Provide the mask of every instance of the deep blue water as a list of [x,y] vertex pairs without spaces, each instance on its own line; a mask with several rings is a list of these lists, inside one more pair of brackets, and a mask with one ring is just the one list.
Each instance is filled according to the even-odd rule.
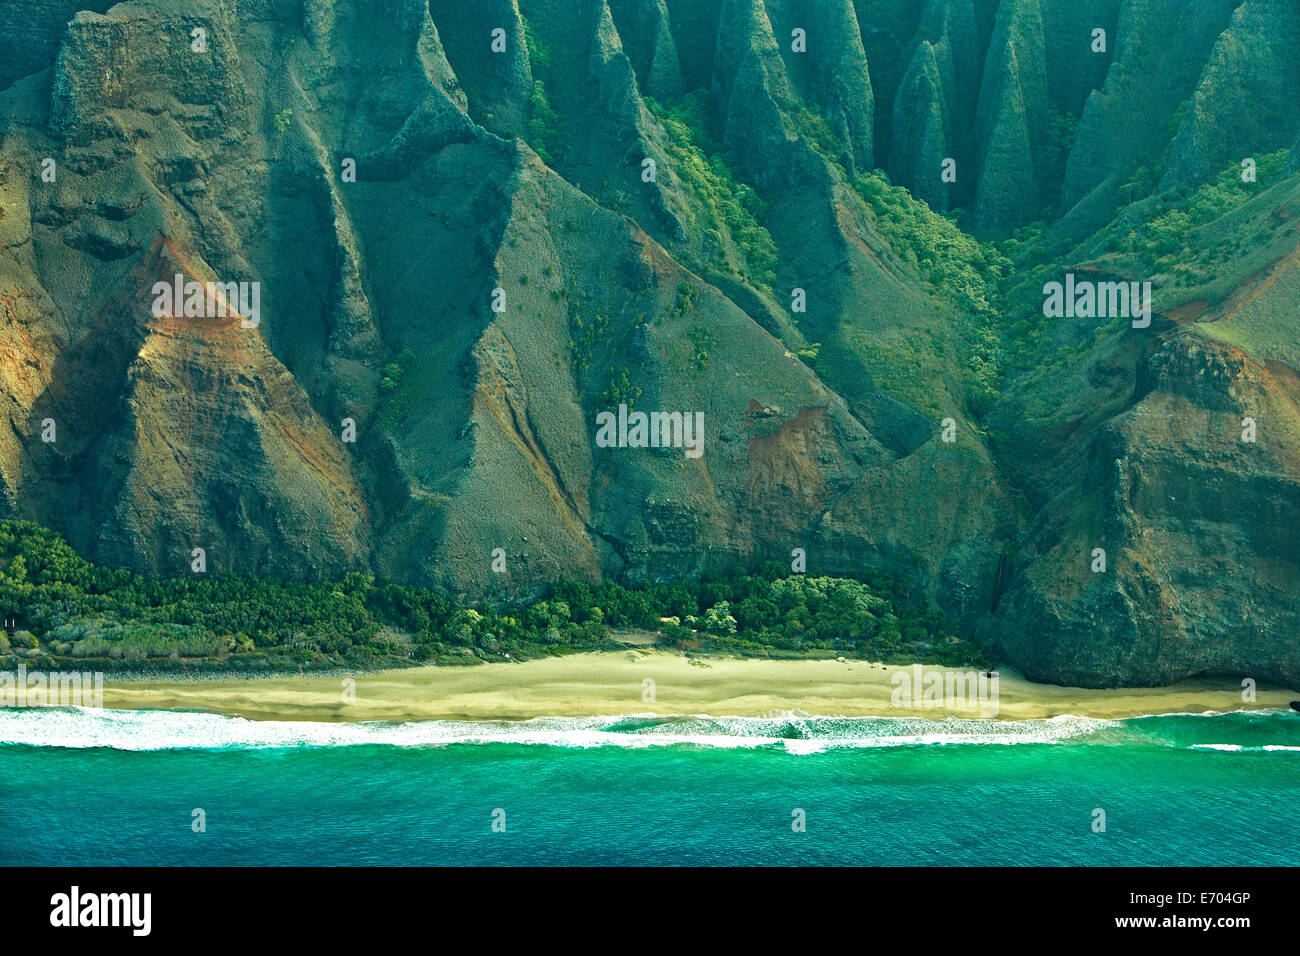
[[[154,712],[0,711],[0,864],[90,865],[371,864],[802,864],[1295,865],[1300,854],[1300,715],[1284,713],[1151,717],[1114,722],[1072,718],[1016,722],[899,720],[594,718],[508,724],[441,722],[360,725],[261,723],[211,715]],[[191,830],[195,808],[206,811],[206,833]],[[1105,810],[1106,832],[1093,832],[1095,809]],[[804,833],[791,829],[796,808],[807,817]],[[504,811],[505,832],[492,830],[497,810]]]

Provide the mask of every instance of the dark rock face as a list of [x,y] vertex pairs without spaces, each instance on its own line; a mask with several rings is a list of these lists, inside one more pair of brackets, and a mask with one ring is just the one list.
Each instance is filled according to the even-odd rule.
[[618,33],[625,40],[627,52],[638,78],[643,78],[643,91],[656,99],[668,100],[681,95],[685,91],[681,63],[665,0],[611,0],[610,7]]
[[1114,55],[1103,86],[1089,95],[1070,154],[1062,190],[1061,209],[1066,210],[1085,200],[1092,191],[1105,191],[1109,182],[1118,185],[1132,169],[1150,164],[1168,144],[1168,126],[1183,102],[1193,93],[1215,42],[1229,24],[1234,4],[1229,0],[1214,0],[1190,5],[1162,0],[1132,0],[1122,3],[1114,39]]
[[78,10],[89,10],[101,13],[113,5],[113,0],[3,0],[0,4],[0,86],[7,86],[16,80],[52,66],[57,56],[66,26]]
[[807,98],[827,120],[845,145],[844,159],[849,169],[871,170],[874,165],[874,96],[869,74],[868,63],[851,0],[805,0],[796,6],[796,19],[805,24],[810,43],[823,45],[812,57]]
[[1045,41],[1039,0],[1002,0],[986,64],[976,119],[976,137],[979,153],[974,218],[976,228],[983,231],[1007,230],[1038,218],[1043,198],[1040,161],[1047,138],[1048,107]]
[[1227,30],[1218,37],[1171,146],[1170,164],[1161,186],[1195,185],[1212,177],[1227,161],[1241,159],[1233,149],[1238,143],[1250,143],[1267,152],[1288,146],[1293,131],[1300,127],[1300,97],[1286,94],[1286,90],[1300,90],[1300,13],[1295,4],[1280,0],[1254,0],[1237,7]]
[[1047,80],[1052,107],[1061,114],[1079,115],[1092,91],[1102,88],[1119,41],[1117,30],[1121,0],[1080,0],[1073,3],[1043,3],[1041,7],[1047,65]]
[[[990,346],[1021,314],[978,320],[952,297],[959,276],[933,260],[936,223],[873,208],[859,177],[878,166],[935,210],[960,210],[976,233],[998,236],[1057,210],[1082,238],[1113,219],[1136,168],[1168,157],[1158,180],[1193,189],[1240,157],[1273,152],[1296,136],[1295,12],[1280,1],[1051,0],[412,0],[12,4],[0,6],[0,440],[0,514],[29,516],[61,530],[88,557],[154,574],[180,573],[200,546],[211,570],[314,578],[365,569],[481,601],[531,595],[558,578],[658,580],[806,554],[820,572],[892,571],[1033,678],[1096,685],[1164,682],[1208,670],[1300,684],[1293,523],[1300,477],[1295,241],[1288,244],[1296,191],[1256,198],[1233,235],[1270,231],[1272,246],[1227,260],[1215,303],[1165,284],[1162,318],[1147,335],[1116,336],[1078,322],[1048,328],[1045,339],[1070,354],[1070,394],[1058,398],[1034,354]],[[595,415],[616,408],[704,414],[704,454],[598,445]],[[157,282],[258,283],[260,318],[153,309]],[[978,399],[973,370],[1000,352],[1002,393]],[[507,552],[509,574],[491,573],[493,549]],[[1260,423],[1257,442],[1240,440],[1245,418]],[[1091,571],[1093,549],[1106,550],[1107,571]]]
[[951,191],[941,178],[944,159],[951,157],[946,87],[934,50],[929,42],[923,42],[902,80],[895,104],[893,127],[893,167],[901,182],[907,183],[914,195],[935,209],[946,210],[951,207]]
[[[1138,373],[1152,391],[1070,452],[1076,466],[1058,477],[1050,503],[1029,534],[1032,551],[998,609],[998,635],[1007,656],[1022,663],[1029,677],[1085,686],[1164,684],[1190,673],[1240,673],[1295,686],[1300,676],[1292,635],[1300,624],[1300,608],[1291,585],[1300,573],[1300,551],[1289,528],[1300,501],[1300,438],[1290,426],[1272,431],[1253,444],[1242,441],[1243,420],[1283,422],[1300,395],[1294,380],[1274,376],[1235,350],[1182,333],[1157,345]],[[1106,570],[1095,572],[1097,547],[1106,550]]]
[[[162,86],[183,113],[183,125],[192,135],[207,139],[243,122],[247,98],[234,37],[220,7],[213,7],[211,15],[170,14],[136,8],[114,17],[80,13],[68,25],[59,60],[54,72],[50,125],[53,134],[80,144],[116,133],[100,120],[103,112],[110,110],[148,110]],[[184,55],[194,29],[206,32],[207,55]],[[160,28],[172,42],[159,42],[150,35]],[[123,64],[120,50],[134,50],[134,56]]]

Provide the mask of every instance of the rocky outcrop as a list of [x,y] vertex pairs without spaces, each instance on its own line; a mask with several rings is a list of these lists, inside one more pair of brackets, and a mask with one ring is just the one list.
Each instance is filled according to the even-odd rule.
[[[890,136],[891,149],[887,168],[891,177],[936,210],[968,205],[974,190],[975,149],[973,129],[980,86],[982,51],[974,5],[970,0],[955,3],[933,0],[927,3],[912,41],[914,51],[894,95]],[[945,171],[944,160],[952,160],[954,165]]]
[[679,56],[665,0],[611,0],[610,6],[619,34],[625,38],[626,49],[646,94],[665,101],[679,96],[685,91]]
[[944,160],[950,157],[947,100],[944,81],[934,49],[928,41],[923,41],[899,88],[894,108],[892,172],[899,182],[906,184],[913,194],[935,209],[946,210],[952,206],[952,191],[942,179]]
[[724,144],[739,156],[743,165],[760,184],[766,187],[773,185],[787,174],[790,138],[781,104],[793,102],[793,96],[783,60],[770,22],[761,0],[724,0],[719,26],[712,92],[724,121]]
[[977,163],[974,211],[974,227],[984,232],[1010,229],[1038,218],[1043,200],[1042,163],[1047,136],[1048,108],[1045,47],[1040,0],[1002,0],[987,58],[976,120]]
[[[208,572],[264,574],[287,577],[335,576],[364,566],[369,546],[368,514],[338,429],[315,412],[297,380],[272,354],[255,330],[242,328],[240,321],[169,315],[133,322],[155,281],[169,282],[178,274],[215,281],[176,258],[162,239],[138,264],[139,294],[100,313],[107,326],[131,330],[133,357],[125,369],[120,391],[89,442],[70,427],[71,458],[84,445],[89,462],[75,474],[76,502],[90,521],[76,541],[110,566],[132,566],[157,576],[191,572],[194,548],[203,548]],[[76,407],[86,397],[55,389],[47,395],[51,417],[70,423],[86,420]],[[96,350],[117,347],[97,337]],[[115,505],[106,515],[97,508],[102,503]]]
[[103,14],[116,0],[0,0],[0,89],[16,80],[48,68],[54,64],[67,24],[80,9]]
[[850,170],[868,171],[874,167],[874,120],[875,104],[867,60],[851,0],[805,0],[795,8],[794,18],[807,25],[808,52],[804,54],[791,53],[791,58],[808,57],[809,82],[806,97],[829,123],[844,145],[844,161]]
[[1078,117],[1093,90],[1101,89],[1121,38],[1116,34],[1122,0],[1079,0],[1071,3],[1048,2],[1041,5],[1046,58],[1049,101],[1058,115]]
[[[1061,208],[1065,213],[1095,191],[1112,194],[1142,167],[1150,167],[1169,143],[1171,120],[1195,89],[1212,47],[1229,23],[1235,3],[1230,0],[1210,0],[1192,5],[1166,0],[1126,0],[1121,5],[1115,40],[1114,56],[1102,88],[1089,94],[1071,149],[1062,187]],[[1108,202],[1095,210],[1090,228],[1100,228],[1116,207]]]
[[1300,11],[1288,0],[1247,0],[1235,10],[1229,28],[1217,39],[1171,145],[1168,168],[1160,187],[1194,186],[1214,177],[1224,166],[1248,156],[1271,152],[1289,145],[1293,131],[1300,127],[1300,101],[1293,92],[1300,89]]
[[[1074,481],[1062,484],[1030,533],[1031,549],[1020,556],[1021,569],[999,604],[995,628],[1000,648],[1032,678],[1082,686],[1161,685],[1191,674],[1233,674],[1298,686],[1300,663],[1289,649],[1300,615],[1290,584],[1300,572],[1300,557],[1286,517],[1300,507],[1300,435],[1290,423],[1300,394],[1294,373],[1278,377],[1237,350],[1185,332],[1158,344],[1137,370],[1144,397],[1081,444]],[[1244,417],[1263,424],[1256,441],[1242,441]]]
[[[216,3],[200,3],[187,7],[168,5],[161,10],[127,2],[112,8],[110,15],[81,12],[69,23],[53,81],[51,128],[56,135],[75,141],[116,132],[104,124],[103,110],[156,108],[159,97],[166,97],[178,105],[171,113],[189,134],[204,139],[241,124],[248,97],[239,68],[239,57],[224,7]],[[123,64],[119,50],[132,49],[131,59]]]
[[471,116],[484,127],[505,136],[523,135],[531,114],[530,100],[534,91],[534,80],[523,20],[517,0],[493,0],[467,5],[457,0],[430,0],[429,10],[450,64],[461,85],[473,91]]
[[859,31],[869,66],[874,97],[877,104],[874,137],[875,154],[881,162],[892,156],[892,109],[901,80],[915,54],[917,32],[927,5],[926,0],[855,0]]
[[967,125],[973,121],[977,102],[984,47],[980,36],[975,4],[970,0],[929,0],[916,34],[916,41],[928,41],[934,46],[946,87],[945,93],[947,105],[956,122]]

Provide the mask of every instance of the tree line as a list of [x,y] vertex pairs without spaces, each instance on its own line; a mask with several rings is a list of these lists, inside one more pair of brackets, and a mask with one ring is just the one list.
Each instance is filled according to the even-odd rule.
[[907,583],[883,576],[865,579],[794,574],[780,565],[668,583],[629,585],[615,581],[554,583],[536,600],[512,605],[461,607],[431,589],[376,579],[354,571],[335,581],[295,581],[244,575],[152,578],[95,564],[80,557],[60,535],[31,521],[0,521],[0,606],[14,633],[0,635],[0,663],[7,657],[67,659],[111,669],[253,669],[377,667],[427,662],[451,664],[509,660],[619,647],[627,643],[661,644],[690,652],[725,652],[756,656],[844,656],[880,660],[924,660],[954,664],[985,662],[980,650],[957,636],[954,624],[931,608],[906,597]]

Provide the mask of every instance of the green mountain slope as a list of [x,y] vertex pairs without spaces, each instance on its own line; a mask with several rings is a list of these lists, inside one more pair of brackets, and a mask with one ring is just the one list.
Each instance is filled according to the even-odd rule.
[[[558,580],[656,585],[806,556],[812,574],[889,573],[951,618],[962,634],[1035,678],[1096,685],[1160,682],[1209,671],[1300,684],[1299,552],[1287,529],[1300,495],[1300,337],[1295,5],[1277,0],[952,0],[284,0],[0,3],[0,499],[0,514],[58,529],[84,558],[151,576],[185,576],[199,547],[209,573],[321,580],[368,572],[462,602],[532,601]],[[1153,321],[1045,316],[1043,285],[1065,277],[1153,283]],[[626,411],[703,415],[703,449],[604,446],[598,415]],[[156,285],[180,281],[258,284],[258,322],[153,307]]]

